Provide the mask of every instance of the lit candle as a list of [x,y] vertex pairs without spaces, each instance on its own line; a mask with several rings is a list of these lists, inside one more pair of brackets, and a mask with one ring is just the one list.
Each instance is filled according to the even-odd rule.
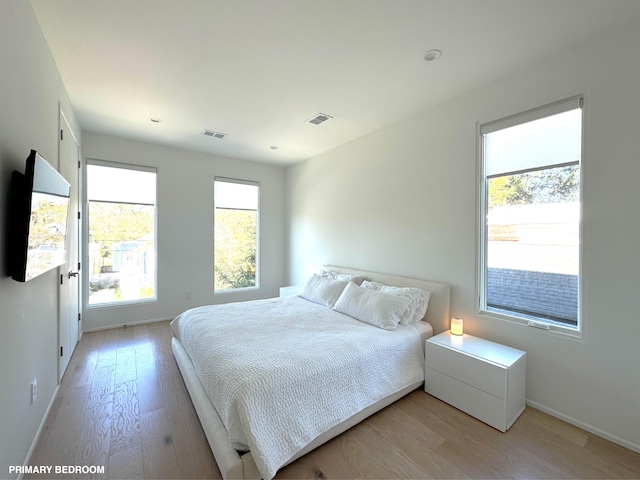
[[463,335],[463,320],[460,318],[452,318],[451,320],[450,333],[454,335]]

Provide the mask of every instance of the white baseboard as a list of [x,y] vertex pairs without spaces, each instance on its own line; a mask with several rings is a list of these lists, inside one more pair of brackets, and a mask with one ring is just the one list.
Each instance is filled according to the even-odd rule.
[[584,430],[598,436],[636,452],[640,453],[640,445],[604,431],[591,425],[581,421],[538,403],[530,400],[526,400],[526,404],[532,407]]
[[[29,449],[22,465],[28,465],[34,452],[49,415],[59,391],[60,385],[58,384],[54,390],[53,394],[48,405],[43,417],[37,430],[35,436]],[[16,480],[22,480],[24,473],[19,473]]]
[[175,316],[171,317],[152,319],[144,320],[133,322],[129,322],[117,324],[113,324],[106,326],[89,329],[83,331],[83,333],[86,333],[99,331],[108,330],[116,328],[121,328],[125,326],[130,326],[167,321],[174,320]]

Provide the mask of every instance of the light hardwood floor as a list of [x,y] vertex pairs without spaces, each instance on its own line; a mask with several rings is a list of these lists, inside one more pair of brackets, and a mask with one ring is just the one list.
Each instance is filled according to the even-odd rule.
[[[105,474],[93,477],[114,479],[197,478],[221,478],[171,352],[168,321],[85,334],[74,353],[31,461],[31,465],[104,466]],[[278,472],[276,479],[313,478],[378,479],[395,478],[514,478],[519,479],[640,478],[640,455],[529,407],[508,432],[503,434],[417,389],[407,396]],[[29,475],[24,478],[87,478],[91,475]]]

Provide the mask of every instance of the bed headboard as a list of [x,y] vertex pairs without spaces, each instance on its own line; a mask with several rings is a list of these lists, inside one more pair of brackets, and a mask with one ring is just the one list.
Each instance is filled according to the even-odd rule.
[[324,265],[324,269],[347,274],[362,276],[367,280],[400,287],[414,287],[429,291],[432,295],[429,301],[429,305],[424,320],[432,324],[434,335],[449,329],[450,317],[450,286],[445,283],[395,275],[374,272],[352,268],[330,265]]

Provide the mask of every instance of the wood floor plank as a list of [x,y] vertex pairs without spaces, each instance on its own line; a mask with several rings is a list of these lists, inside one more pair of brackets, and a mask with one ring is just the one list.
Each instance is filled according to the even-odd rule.
[[149,334],[149,326],[147,324],[135,326],[134,337],[136,340],[135,346],[136,354],[136,361],[137,365],[149,363],[154,363],[156,359],[156,352],[160,347],[154,343]]
[[78,355],[74,351],[74,353],[61,382],[60,395],[68,388],[82,387],[83,386],[90,385],[93,381],[98,355],[88,354],[86,356]]
[[472,478],[506,479],[511,477],[501,468],[503,464],[496,465],[493,461],[489,461],[479,452],[472,449],[468,449],[464,442],[460,442],[448,439],[434,450],[438,455],[456,468],[462,471],[466,477]]
[[97,357],[100,351],[100,346],[104,335],[104,331],[101,332],[97,331],[95,332],[89,332],[83,334],[81,340],[76,347],[74,351],[74,355],[78,355],[79,358],[86,358],[93,356]]
[[[394,445],[398,445],[404,451],[417,444],[424,448],[432,449],[442,444],[447,438],[421,423],[415,422],[415,418],[404,410],[392,407],[384,409],[374,416],[368,419],[371,427],[387,439],[393,442]],[[407,426],[401,430],[397,428],[398,424]]]
[[157,352],[171,356],[172,355],[171,346],[171,337],[169,321],[164,321],[149,325],[148,332],[149,337],[153,342],[156,347]]
[[112,403],[106,403],[90,408],[85,411],[82,434],[75,461],[69,465],[86,466],[98,466],[103,467],[106,473],[108,466],[108,460],[110,453],[110,444],[112,409]]
[[501,469],[507,477],[516,480],[545,479],[572,479],[576,478],[568,472],[562,469],[557,467],[543,458],[522,449],[510,449],[509,455],[501,467]]
[[218,479],[222,478],[204,433],[201,427],[195,410],[185,404],[182,408],[170,408],[168,418],[178,465],[182,478],[195,478]]
[[130,347],[135,349],[136,340],[135,333],[135,329],[130,327],[124,326],[126,327],[115,329],[117,332],[117,344],[119,349]]
[[547,430],[536,418],[544,413],[534,409],[528,409],[527,415],[523,415],[509,432],[509,437],[523,448],[539,458],[544,458],[546,462],[560,470],[578,478],[582,476],[592,478],[606,478],[610,473],[604,470],[601,463],[593,462],[593,458],[587,450],[568,441],[562,436],[557,435],[554,431]]
[[109,480],[133,480],[144,479],[142,453],[142,446],[139,444],[128,449],[113,454],[109,456],[108,475]]
[[118,348],[116,357],[115,374],[114,382],[117,384],[132,380],[136,380],[136,360],[135,347],[130,345],[128,346],[119,346]]
[[167,410],[163,408],[141,415],[141,433],[143,456],[143,470],[145,478],[171,479],[180,478],[177,461],[173,443],[173,438],[167,417]]
[[112,366],[116,364],[117,353],[118,349],[117,345],[110,345],[110,346],[102,348],[98,356],[96,364],[97,368],[108,366]]
[[118,332],[120,329],[103,330],[103,335],[100,336],[99,347],[99,351],[96,368],[115,365],[116,358],[116,354],[118,347]]
[[[362,424],[356,429],[352,429],[337,437],[337,446],[341,452],[356,469],[356,478],[425,478],[425,472],[414,462],[410,459],[399,449],[366,424]],[[322,470],[328,478],[339,478],[342,472],[335,469],[334,455],[319,463]]]
[[569,424],[563,421],[545,414],[539,410],[531,408],[526,418],[526,422],[530,425],[542,429],[578,446],[583,447],[587,444],[589,437],[589,433],[579,428]]
[[[431,476],[438,478],[469,478],[456,464],[448,461],[439,454],[436,449],[445,442],[446,438],[420,422],[416,422],[414,418],[405,411],[392,405],[366,420],[367,424],[373,429],[399,449]],[[401,424],[404,428],[397,428]]]
[[95,407],[103,404],[112,402],[115,383],[115,365],[106,365],[108,366],[96,367],[94,378],[91,387],[89,399],[89,408]]
[[[320,479],[335,478],[355,479],[356,478],[365,478],[359,471],[358,467],[350,456],[345,453],[345,445],[349,443],[348,436],[349,432],[345,432],[331,441],[322,445],[307,455],[284,467],[277,472],[275,478],[279,480],[305,478],[316,478]],[[339,477],[335,476],[336,471],[340,473]]]
[[589,433],[589,438],[585,447],[586,451],[596,459],[611,475],[621,479],[640,479],[640,459],[637,453],[595,435]]
[[154,362],[136,363],[137,380],[139,404],[141,414],[148,413],[167,406],[160,384],[156,363]]
[[113,414],[111,424],[111,447],[110,451],[112,455],[121,451],[129,449],[140,444],[140,435],[141,431],[140,420],[140,415],[137,390],[137,384],[135,380],[116,384],[113,405]]
[[[501,433],[489,426],[433,397],[418,389],[408,395],[396,404],[399,408],[405,411],[416,421],[437,432],[448,440],[446,447],[460,444],[482,459],[482,464],[491,467],[496,467],[502,464],[506,457],[502,445],[487,440],[501,438]],[[448,451],[443,447],[444,452]]]

